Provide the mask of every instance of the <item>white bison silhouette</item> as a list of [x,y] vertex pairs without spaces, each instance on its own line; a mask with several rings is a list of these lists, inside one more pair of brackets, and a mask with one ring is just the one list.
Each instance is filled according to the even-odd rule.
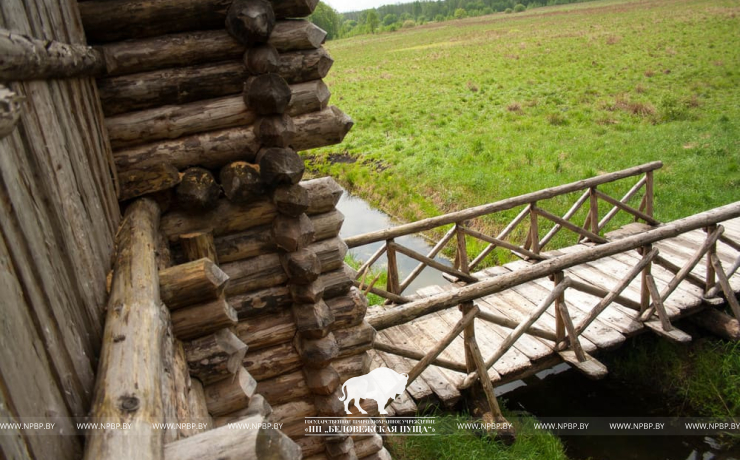
[[351,414],[349,407],[350,401],[354,399],[354,405],[363,415],[368,413],[359,406],[359,399],[373,399],[377,401],[380,414],[387,414],[385,407],[390,399],[395,399],[396,395],[402,393],[405,389],[408,378],[407,374],[400,374],[386,367],[380,367],[363,376],[355,377],[347,380],[342,387],[342,397],[338,399],[344,402],[345,410],[347,414]]

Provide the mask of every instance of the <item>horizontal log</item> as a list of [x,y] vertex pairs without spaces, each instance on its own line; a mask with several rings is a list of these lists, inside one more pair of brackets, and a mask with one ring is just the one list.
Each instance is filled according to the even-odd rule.
[[272,408],[265,398],[260,394],[255,394],[250,400],[249,405],[245,408],[220,416],[214,420],[214,426],[219,427],[232,423],[237,422],[247,417],[255,415],[260,415],[264,417],[270,416],[272,412]]
[[[249,79],[249,74],[243,62],[239,60],[179,67],[98,79],[98,86],[104,114],[110,116],[175,104],[182,104],[239,94],[243,92],[245,80]],[[283,83],[295,84],[323,79],[328,73],[334,61],[323,48],[312,50],[287,52],[280,55],[277,72],[273,75]]]
[[293,372],[262,381],[258,381],[256,393],[260,394],[273,406],[309,396],[310,392],[306,384],[302,371],[298,370]]
[[236,373],[241,366],[248,347],[229,329],[222,329],[216,333],[184,343],[187,360],[191,375],[196,377],[203,383],[207,385]]
[[[232,128],[187,136],[172,140],[152,143],[120,150],[114,152],[114,159],[119,170],[123,170],[161,163],[168,163],[181,170],[194,166],[202,166],[207,168],[216,169],[235,161],[245,161],[254,162],[260,147],[255,138],[254,125]],[[302,115],[294,118],[297,133],[292,147],[299,151],[340,143],[355,123],[348,116],[335,107],[331,106],[323,110]]]
[[[98,48],[102,53],[106,68],[106,76],[118,76],[146,72],[155,70],[179,67],[185,64],[192,65],[240,59],[245,51],[245,47],[232,38],[226,31],[222,30],[206,30],[167,35],[137,40],[129,40],[102,45]],[[283,20],[277,22],[268,42],[280,52],[284,52],[319,48],[325,40],[326,32],[307,20]]]
[[201,337],[227,327],[236,326],[238,319],[237,313],[224,298],[223,298],[203,304],[194,305],[179,309],[172,312],[171,316],[173,332],[178,339],[183,340],[188,340]]
[[399,306],[393,309],[378,313],[370,317],[369,321],[376,329],[380,330],[469,301],[499,292],[521,284],[541,278],[577,265],[631,250],[688,232],[740,216],[740,202],[738,202],[666,224],[653,230],[570,254],[549,259],[538,264],[455,290]]
[[87,460],[128,458],[153,459],[160,458],[164,432],[153,428],[152,423],[164,420],[161,379],[163,372],[162,346],[165,332],[165,318],[160,310],[159,287],[155,254],[159,209],[153,201],[142,198],[128,207],[117,237],[117,252],[114,266],[112,290],[108,302],[107,315],[94,398],[91,410],[93,422],[131,423],[131,430],[92,430],[88,433],[85,454]]
[[97,81],[102,108],[106,117],[174,104],[179,105],[227,96],[240,94],[243,89],[243,83],[247,76],[243,63],[239,61],[230,61],[202,65],[167,69],[131,75],[101,78]]
[[299,355],[292,342],[289,342],[248,352],[243,360],[243,365],[257,381],[263,381],[281,375],[289,373],[301,368],[303,364]]
[[229,281],[228,275],[224,272],[209,259],[204,258],[199,260],[171,267],[159,272],[160,288],[161,299],[172,311],[186,306],[218,299],[224,291]]
[[131,169],[118,174],[120,187],[118,199],[122,201],[172,188],[179,184],[181,180],[179,172],[174,166],[166,164],[161,164],[157,165],[151,165],[141,169]]
[[9,31],[5,29],[0,29],[0,81],[43,80],[98,75],[103,73],[105,69],[105,64],[101,54],[89,46],[63,43],[53,40],[42,40]]
[[193,261],[205,258],[209,259],[218,265],[219,261],[214,241],[213,234],[206,232],[193,232],[195,233],[181,235],[180,242],[182,263],[189,261]]
[[304,337],[297,335],[295,341],[295,348],[303,362],[306,366],[314,368],[319,368],[328,366],[332,361],[338,357],[339,351],[339,346],[333,334],[329,333],[326,337],[316,339]]
[[[278,253],[261,255],[260,256],[242,261],[223,264],[221,267],[231,280],[226,292],[229,297],[263,288],[273,287],[286,282],[289,278],[283,269]],[[322,274],[341,268],[346,254],[346,246],[340,238],[333,238],[312,244],[307,248],[318,256]]]
[[[277,286],[228,297],[228,302],[235,308],[241,322],[256,316],[269,315],[278,315],[293,302],[289,286]],[[351,274],[349,267],[345,265],[344,267],[322,274],[317,281],[324,285],[324,297],[330,304],[346,294],[352,286]],[[336,308],[344,322],[356,313],[349,313],[345,302]]]
[[595,187],[599,185],[642,174],[650,171],[654,171],[662,167],[662,162],[653,162],[620,171],[606,174],[568,184],[558,186],[503,200],[493,203],[487,204],[448,214],[365,234],[347,238],[347,243],[350,248],[361,246],[379,241],[384,241],[446,225],[469,220],[485,215],[510,209],[562,195]]
[[[232,0],[161,0],[144,2],[140,0],[94,0],[79,3],[80,14],[88,40],[92,42],[109,42],[134,38],[154,37],[166,34],[198,30],[223,29],[228,8],[231,4]],[[273,9],[278,19],[304,17],[310,15],[316,2],[285,2],[281,0],[273,2]]]
[[368,322],[363,321],[360,325],[349,328],[335,330],[333,333],[340,350],[339,355],[340,358],[356,355],[371,349],[376,336],[376,331]]
[[275,15],[271,4],[266,0],[234,0],[227,10],[225,24],[227,32],[234,38],[245,46],[253,47],[268,40],[276,21]]
[[255,351],[259,349],[292,341],[296,333],[296,328],[290,309],[283,309],[282,311],[274,312],[257,316],[250,317],[240,321],[236,328],[236,335],[249,346],[250,350]]
[[207,407],[209,412],[212,416],[217,417],[248,407],[250,400],[255,393],[257,382],[244,367],[239,369],[234,377],[228,377],[205,388],[205,394]]
[[[241,95],[203,100],[180,105],[171,105],[127,113],[106,118],[105,122],[113,149],[120,149],[144,144],[163,139],[175,139],[183,136],[215,130],[250,125],[256,122],[258,114],[247,109]],[[325,109],[330,98],[330,91],[321,79],[307,82],[291,85],[292,98],[287,110],[287,115],[296,116]]]
[[340,377],[337,371],[330,365],[329,366],[318,369],[304,367],[304,374],[306,378],[306,383],[309,389],[313,394],[322,395],[329,395],[335,392],[340,383]]
[[262,459],[281,460],[293,460],[301,458],[300,448],[289,438],[275,428],[268,428],[264,417],[256,414],[241,421],[245,424],[262,427],[258,429],[236,429],[226,426],[201,433],[195,436],[167,444],[164,449],[164,460],[174,460],[235,459],[246,458],[258,460]]
[[[396,355],[417,361],[421,361],[425,356],[425,354],[415,350],[396,345],[376,341],[373,345],[374,350]],[[467,368],[464,364],[438,357],[432,361],[433,365],[459,372],[467,373]]]

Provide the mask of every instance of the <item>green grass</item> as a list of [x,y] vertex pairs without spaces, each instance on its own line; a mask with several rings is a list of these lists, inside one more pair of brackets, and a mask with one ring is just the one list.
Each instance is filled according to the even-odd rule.
[[710,417],[740,417],[740,344],[707,339],[702,339],[694,343],[690,347],[674,344],[664,340],[657,340],[653,337],[638,337],[630,344],[628,349],[610,360],[609,367],[614,376],[629,385],[635,384],[658,391],[677,411],[676,415],[694,415]]
[[[410,221],[497,200],[660,159],[666,164],[656,175],[656,218],[668,221],[737,200],[740,183],[740,27],[740,4],[735,0],[696,0],[616,1],[610,0],[537,9],[514,15],[496,15],[422,26],[393,33],[331,41],[326,46],[337,62],[326,80],[333,93],[332,102],[353,117],[356,124],[342,145],[312,151],[314,170],[337,177],[347,188],[399,219]],[[475,224],[485,230],[499,229],[515,215],[513,211]],[[542,205],[550,211],[564,213],[576,197],[551,200]],[[328,158],[331,153],[345,153],[358,160],[352,164],[332,164]],[[626,182],[604,189],[618,196],[633,184]]]
[[488,436],[479,436],[471,431],[458,429],[458,424],[472,421],[468,415],[441,415],[436,417],[436,427],[446,434],[426,437],[387,437],[385,442],[395,460],[425,460],[429,459],[448,460],[466,459],[477,460],[567,460],[562,443],[557,437],[546,431],[535,431],[533,425],[534,417],[517,414],[518,421],[515,425],[517,432],[517,441],[510,447]]

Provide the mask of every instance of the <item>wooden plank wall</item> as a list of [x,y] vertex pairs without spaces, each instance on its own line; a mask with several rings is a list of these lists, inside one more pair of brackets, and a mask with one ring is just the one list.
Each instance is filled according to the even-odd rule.
[[[106,282],[119,216],[111,154],[94,80],[87,78],[49,81],[11,82],[8,86],[26,98],[20,123],[13,133],[0,141],[0,415],[3,421],[42,417],[57,424],[54,435],[39,435],[34,432],[20,430],[12,436],[0,436],[0,458],[63,459],[80,458],[83,438],[77,434],[72,417],[84,417],[89,409],[102,332]],[[0,27],[42,39],[54,39],[68,43],[86,43],[76,4],[73,0],[1,0],[0,5]]]

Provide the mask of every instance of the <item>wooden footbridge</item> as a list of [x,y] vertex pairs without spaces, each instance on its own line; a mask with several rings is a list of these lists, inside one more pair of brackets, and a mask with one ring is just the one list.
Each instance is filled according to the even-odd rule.
[[[724,296],[736,318],[740,318],[736,294],[740,289],[740,202],[663,225],[653,217],[653,175],[663,164],[657,162],[453,213],[347,239],[350,248],[384,241],[382,246],[358,271],[356,286],[387,299],[386,305],[370,308],[367,319],[379,332],[374,345],[373,366],[386,366],[410,374],[407,390],[390,408],[397,415],[415,414],[419,406],[437,400],[450,407],[460,399],[461,391],[471,386],[484,372],[483,387],[495,416],[499,415],[492,387],[518,379],[565,361],[594,379],[605,376],[608,370],[593,355],[620,346],[627,338],[648,330],[676,343],[691,341],[691,337],[671,324],[676,320],[723,303],[719,296]],[[394,241],[401,236],[451,227],[429,254],[419,254]],[[495,238],[475,230],[475,218],[522,210]],[[441,271],[453,284],[425,288],[409,295],[405,290],[427,266]],[[401,282],[396,260],[400,255],[417,260],[420,265]],[[573,206],[561,217],[546,210],[549,199],[562,203],[566,197],[577,197]],[[630,179],[638,182],[619,200],[602,191]],[[385,254],[387,262],[387,282],[383,289],[376,285],[379,277],[373,268]],[[474,239],[488,244],[478,256],[470,261],[467,247]],[[434,259],[447,247],[455,254],[452,268]],[[483,264],[500,257],[499,251],[509,252],[509,263],[482,268]],[[557,250],[545,250],[554,240],[563,245],[571,235],[576,244]],[[620,226],[613,220],[626,214],[633,222]],[[606,233],[610,223],[616,230]]]

